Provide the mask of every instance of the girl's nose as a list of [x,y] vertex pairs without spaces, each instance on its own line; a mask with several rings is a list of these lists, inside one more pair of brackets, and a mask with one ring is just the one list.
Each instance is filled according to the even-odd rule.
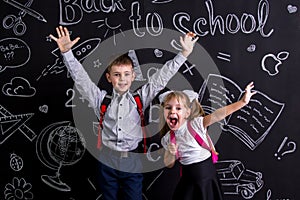
[[171,113],[175,113],[176,110],[175,107],[171,107],[170,112]]

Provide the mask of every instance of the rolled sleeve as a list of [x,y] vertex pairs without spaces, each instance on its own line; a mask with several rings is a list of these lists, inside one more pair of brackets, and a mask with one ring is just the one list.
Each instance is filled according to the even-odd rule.
[[149,79],[148,83],[142,87],[141,94],[144,100],[146,100],[143,102],[145,108],[149,106],[150,103],[157,94],[163,89],[164,89],[167,84],[172,77],[177,73],[179,69],[184,63],[187,59],[187,58],[183,56],[181,52],[180,51],[173,59],[166,62],[161,69],[157,70]]

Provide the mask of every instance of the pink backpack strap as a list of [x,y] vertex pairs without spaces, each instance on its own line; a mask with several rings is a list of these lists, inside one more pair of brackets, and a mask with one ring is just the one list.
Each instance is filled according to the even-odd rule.
[[[176,140],[175,133],[174,131],[170,130],[170,141],[172,144],[176,144]],[[176,153],[176,159],[180,158],[179,157],[178,150]]]
[[[172,130],[170,130],[170,141],[172,144],[176,144],[176,139],[175,132]],[[176,155],[176,159],[180,159],[179,153],[177,150]],[[182,175],[182,167],[180,164],[180,178]]]
[[200,136],[192,127],[190,123],[190,120],[189,122],[188,120],[187,125],[189,131],[199,144],[201,146],[206,149],[210,151],[212,155],[212,159],[213,163],[216,163],[218,160],[218,152],[216,152],[210,137],[206,131],[206,136],[208,140],[209,144],[209,146],[206,144]]
[[210,147],[206,144],[200,136],[192,127],[190,123],[190,120],[189,122],[188,120],[187,125],[189,131],[196,140],[200,145],[201,146],[206,149],[210,151],[211,151]]

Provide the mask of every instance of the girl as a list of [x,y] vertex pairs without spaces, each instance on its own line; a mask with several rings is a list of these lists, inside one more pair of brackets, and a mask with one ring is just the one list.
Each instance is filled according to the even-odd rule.
[[[163,117],[161,121],[163,125],[162,131],[163,135],[161,142],[165,150],[164,162],[167,167],[173,167],[177,157],[182,166],[182,175],[176,188],[172,199],[185,200],[191,200],[195,199],[200,200],[222,200],[223,198],[220,184],[217,178],[215,166],[213,164],[211,156],[211,151],[200,146],[190,131],[192,127],[208,146],[211,140],[206,136],[207,127],[214,123],[224,119],[227,116],[240,109],[249,103],[251,97],[256,93],[255,91],[251,92],[254,87],[253,81],[246,86],[245,93],[241,100],[218,109],[208,115],[204,115],[204,112],[198,100],[198,94],[192,91],[179,91],[162,93],[159,98],[162,106]],[[211,148],[213,149],[211,142]]]

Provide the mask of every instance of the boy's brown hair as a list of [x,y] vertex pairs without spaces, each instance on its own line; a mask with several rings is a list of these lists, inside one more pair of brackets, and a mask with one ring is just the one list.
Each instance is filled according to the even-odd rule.
[[133,63],[131,59],[126,52],[125,54],[123,54],[116,58],[108,65],[107,69],[107,73],[110,73],[112,66],[128,65],[131,65],[133,69]]

